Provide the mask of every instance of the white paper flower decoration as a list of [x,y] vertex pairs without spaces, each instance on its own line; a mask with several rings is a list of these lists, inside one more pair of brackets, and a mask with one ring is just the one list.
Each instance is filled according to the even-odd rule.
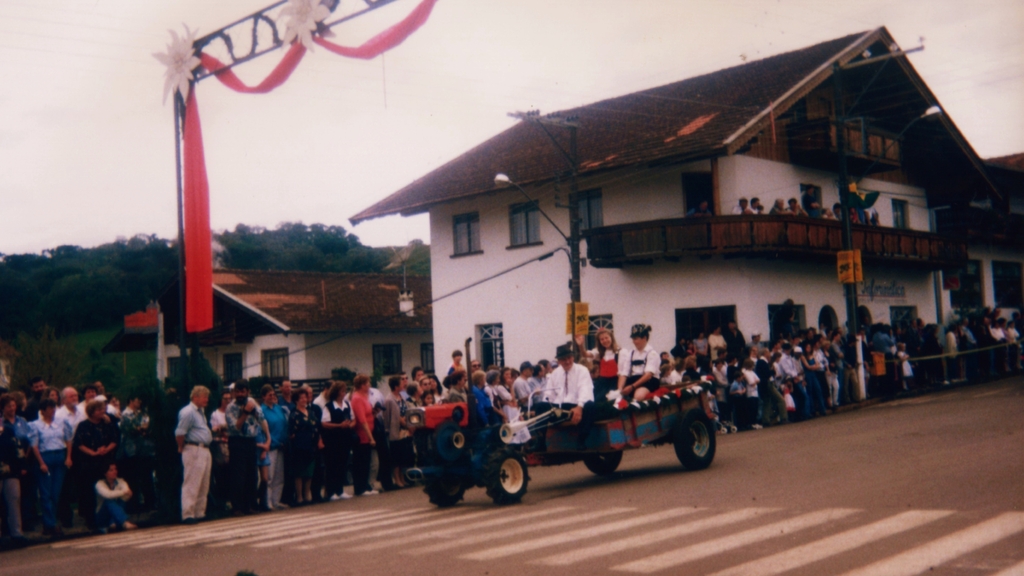
[[318,0],[289,0],[288,5],[281,11],[280,15],[288,18],[282,40],[285,44],[289,44],[296,40],[300,41],[308,50],[313,51],[313,44],[312,34],[317,28],[317,23],[326,19],[330,14],[330,10]]
[[176,91],[180,92],[183,98],[187,99],[193,75],[192,70],[201,64],[201,60],[195,56],[193,45],[196,33],[183,24],[186,33],[180,37],[174,30],[169,30],[172,38],[165,53],[154,53],[153,56],[166,66],[164,92],[164,104],[168,95]]

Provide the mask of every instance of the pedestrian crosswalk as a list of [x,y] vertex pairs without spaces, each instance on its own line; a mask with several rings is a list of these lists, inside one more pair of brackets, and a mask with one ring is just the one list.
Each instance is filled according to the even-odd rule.
[[1024,576],[1024,512],[993,513],[986,516],[950,510],[875,511],[841,507],[812,510],[754,507],[731,509],[679,506],[652,511],[629,506],[578,507],[554,504],[511,507],[465,506],[448,509],[340,509],[336,506],[209,522],[191,526],[164,527],[54,543],[56,549],[152,549],[196,547],[258,551],[312,550],[344,543],[346,553],[384,553],[394,557],[444,558],[446,562],[517,564],[542,569],[564,566],[619,573],[666,574],[695,571],[721,576],[772,576],[802,569],[814,573],[844,573],[849,576],[921,574],[934,568],[985,556],[985,563],[975,563],[971,573]]

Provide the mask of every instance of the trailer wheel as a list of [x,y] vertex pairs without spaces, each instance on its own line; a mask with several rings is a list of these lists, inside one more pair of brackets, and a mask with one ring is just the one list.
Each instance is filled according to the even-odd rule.
[[463,499],[466,488],[463,484],[461,478],[454,476],[444,476],[442,478],[428,482],[424,488],[424,492],[428,495],[430,503],[442,508],[454,506]]
[[585,455],[583,461],[586,467],[593,473],[599,475],[609,475],[615,472],[621,462],[623,455],[622,451],[613,452],[595,453]]
[[495,451],[489,458],[484,471],[483,477],[487,492],[495,504],[504,505],[518,503],[526,493],[529,480],[526,463],[522,456],[508,449]]
[[673,430],[672,435],[676,455],[683,467],[689,470],[698,470],[707,468],[714,459],[716,444],[714,428],[704,412],[699,409],[691,409],[676,424]]

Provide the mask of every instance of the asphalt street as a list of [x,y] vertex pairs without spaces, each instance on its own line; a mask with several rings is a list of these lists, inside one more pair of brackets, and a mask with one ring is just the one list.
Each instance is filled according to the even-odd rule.
[[360,574],[486,575],[630,573],[743,575],[800,574],[959,575],[1024,574],[1024,381],[1018,378],[878,404],[802,423],[719,437],[717,457],[709,470],[683,472],[670,446],[626,452],[619,472],[607,478],[594,476],[581,464],[532,469],[529,491],[521,505],[496,508],[480,488],[468,491],[465,502],[447,511],[433,509],[419,488],[251,517],[184,526],[163,527],[37,546],[0,555],[0,575],[230,575],[245,568],[262,576]]

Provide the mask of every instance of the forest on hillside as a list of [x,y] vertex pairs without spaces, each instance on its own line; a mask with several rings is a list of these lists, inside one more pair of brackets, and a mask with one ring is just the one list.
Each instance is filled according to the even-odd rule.
[[[0,254],[0,339],[11,341],[21,333],[37,335],[47,326],[59,337],[119,325],[124,315],[143,309],[149,301],[156,299],[177,274],[178,260],[176,241],[149,235],[139,235],[91,248],[64,245],[35,254]],[[238,224],[234,230],[214,234],[214,265],[219,268],[365,273],[401,273],[401,267],[388,267],[396,252],[396,248],[377,248],[364,245],[342,227],[319,224],[284,223],[273,229]],[[429,248],[419,242],[407,262],[408,274],[429,275]]]

